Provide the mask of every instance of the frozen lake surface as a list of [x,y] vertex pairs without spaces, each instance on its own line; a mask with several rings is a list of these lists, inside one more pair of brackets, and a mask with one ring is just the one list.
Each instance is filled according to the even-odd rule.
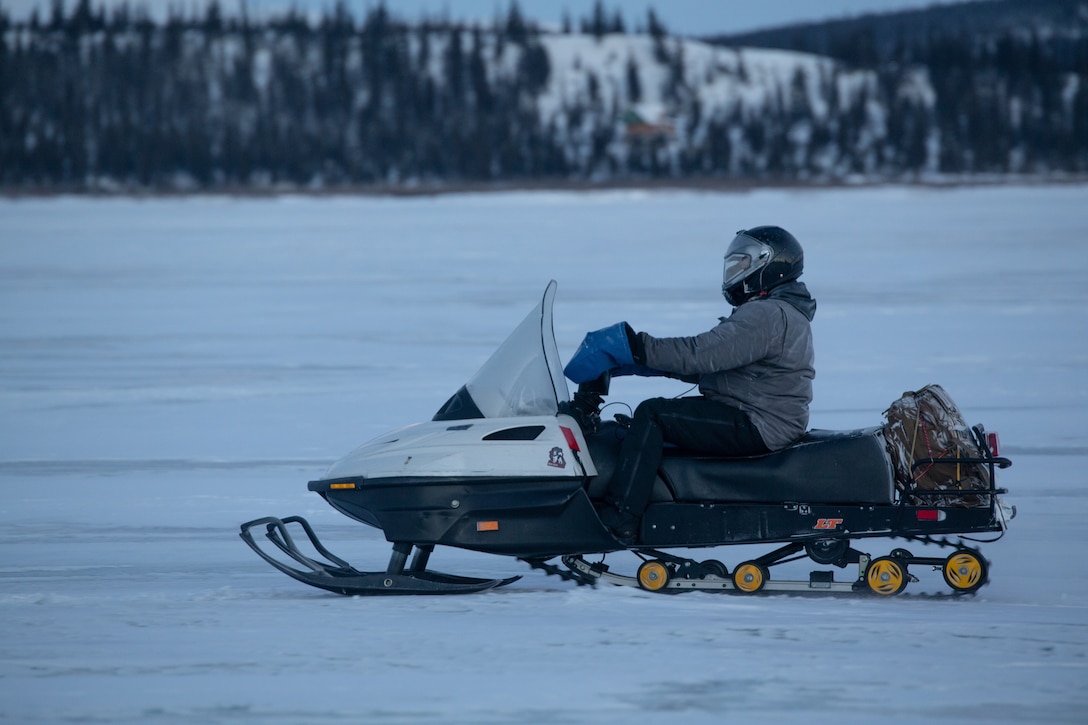
[[[690,722],[1085,722],[1088,705],[1088,493],[1088,186],[1060,185],[953,189],[889,188],[826,191],[519,193],[398,198],[0,199],[0,699],[0,722],[182,723],[625,722],[653,717]],[[1013,466],[1000,477],[1019,513],[1005,539],[982,547],[992,564],[991,583],[975,597],[881,599],[817,596],[656,595],[619,587],[576,587],[509,559],[440,548],[432,566],[462,575],[525,577],[505,589],[464,597],[345,598],[308,588],[267,567],[237,539],[238,524],[262,515],[304,514],[335,551],[362,568],[382,568],[389,550],[380,532],[352,523],[306,491],[306,483],[362,440],[432,416],[536,303],[549,278],[558,280],[555,334],[567,359],[585,332],[622,320],[659,335],[695,334],[729,312],[719,293],[722,252],[736,229],[761,224],[785,225],[806,245],[806,282],[818,301],[813,428],[849,428],[880,424],[881,412],[904,391],[939,381],[969,419],[998,431]],[[622,379],[610,398],[633,405],[649,395],[684,393],[676,381]],[[942,593],[940,573],[921,572],[909,594]],[[731,566],[769,548],[732,547],[713,552]],[[904,542],[877,540],[863,548],[879,556]],[[637,560],[612,555],[608,563],[632,573]]]

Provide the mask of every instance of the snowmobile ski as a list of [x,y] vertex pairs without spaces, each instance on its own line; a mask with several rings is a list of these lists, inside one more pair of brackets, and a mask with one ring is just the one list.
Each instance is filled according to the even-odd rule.
[[[256,553],[275,568],[300,581],[321,589],[345,595],[387,595],[472,593],[507,585],[521,578],[517,576],[504,579],[485,579],[450,575],[425,569],[433,546],[416,547],[411,544],[395,544],[389,565],[384,572],[366,572],[355,569],[349,563],[333,554],[321,543],[309,523],[299,515],[285,518],[265,517],[241,525],[240,536]],[[280,551],[309,569],[304,570],[293,567],[273,557],[259,547],[253,537],[251,529],[262,525],[266,526],[265,535]],[[321,562],[303,553],[295,543],[286,526],[292,523],[300,525],[314,549],[328,562]],[[414,548],[415,552],[409,564],[408,557]]]

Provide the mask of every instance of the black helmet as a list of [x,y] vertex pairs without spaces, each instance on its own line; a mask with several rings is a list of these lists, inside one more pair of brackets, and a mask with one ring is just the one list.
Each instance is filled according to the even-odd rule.
[[754,296],[760,295],[785,282],[796,280],[803,272],[803,251],[796,237],[778,226],[761,226],[738,232],[725,253],[722,292],[728,302],[734,306],[739,306]]

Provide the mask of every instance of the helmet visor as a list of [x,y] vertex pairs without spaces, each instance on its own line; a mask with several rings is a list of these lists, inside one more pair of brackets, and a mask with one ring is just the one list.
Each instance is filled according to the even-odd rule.
[[723,274],[723,288],[729,287],[766,266],[773,256],[773,251],[770,246],[742,233],[737,235],[726,251]]

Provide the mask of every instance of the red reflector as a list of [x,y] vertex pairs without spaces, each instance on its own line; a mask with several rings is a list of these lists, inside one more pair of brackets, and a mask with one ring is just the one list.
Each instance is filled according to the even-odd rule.
[[499,521],[477,521],[476,528],[478,532],[499,531]]
[[559,426],[565,438],[568,445],[572,451],[576,452],[581,451],[573,431],[570,428],[563,426]]
[[940,518],[940,513],[938,510],[928,509],[921,509],[916,512],[917,519],[920,521],[938,521]]
[[986,435],[986,441],[992,455],[996,457],[1000,455],[999,448],[1000,450],[1000,444],[998,434],[995,432],[988,432]]

